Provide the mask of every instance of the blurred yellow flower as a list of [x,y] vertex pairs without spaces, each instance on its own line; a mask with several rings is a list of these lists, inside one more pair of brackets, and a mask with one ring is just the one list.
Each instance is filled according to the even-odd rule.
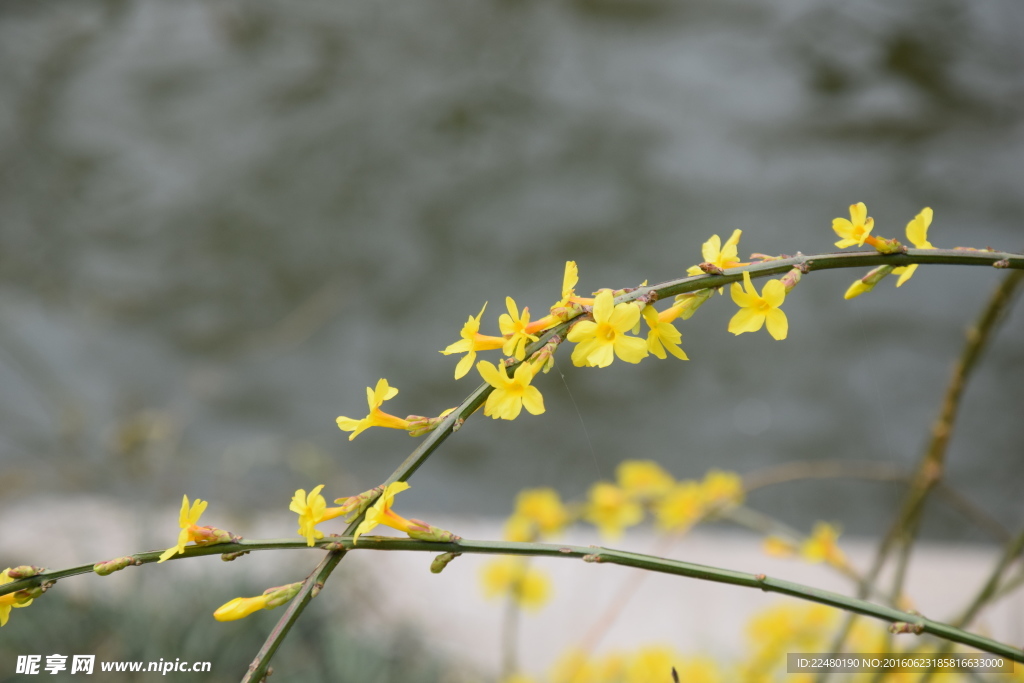
[[517,496],[514,517],[528,520],[541,535],[551,535],[559,533],[571,520],[570,515],[561,500],[558,492],[550,488],[537,488],[520,491]]
[[685,531],[700,520],[704,513],[705,503],[703,488],[698,482],[691,480],[686,480],[678,483],[654,505],[653,513],[659,528],[668,532],[678,532]]
[[817,522],[810,537],[803,542],[800,549],[801,556],[808,561],[813,563],[824,562],[837,567],[845,566],[846,562],[845,555],[838,547],[837,540],[840,533],[836,527],[824,522]]
[[608,482],[598,482],[591,487],[585,509],[584,516],[585,520],[597,526],[602,535],[611,538],[616,538],[620,536],[625,528],[638,524],[643,518],[643,508],[628,495],[626,491]]
[[707,472],[701,486],[701,490],[706,506],[709,510],[729,507],[742,503],[744,498],[744,491],[741,477],[737,473],[713,469]]
[[641,499],[652,499],[663,495],[669,491],[675,483],[673,478],[658,462],[651,460],[626,460],[619,464],[616,471],[616,476],[619,486],[631,496]]
[[525,609],[536,610],[546,604],[551,594],[551,583],[546,573],[530,565],[524,558],[510,556],[506,556],[491,561],[484,565],[481,575],[481,583],[485,597],[489,599],[504,596],[508,596]]

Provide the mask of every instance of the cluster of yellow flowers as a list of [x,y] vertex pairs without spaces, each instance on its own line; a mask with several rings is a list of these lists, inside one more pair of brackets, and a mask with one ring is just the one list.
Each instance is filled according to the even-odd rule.
[[[704,655],[685,655],[668,646],[649,645],[630,652],[613,651],[592,655],[578,649],[572,649],[563,654],[543,680],[518,673],[504,678],[503,683],[589,683],[640,683],[681,681],[687,683],[812,683],[818,674],[796,674],[787,672],[787,654],[795,652],[826,652],[843,612],[827,606],[787,603],[770,606],[753,615],[747,623],[744,657],[724,664]],[[892,647],[887,641],[888,631],[884,626],[862,620],[855,623],[847,642],[850,652],[890,652]],[[893,683],[909,683],[920,678],[922,674],[888,673],[884,680]],[[876,673],[843,674],[843,680],[868,682],[876,679]],[[949,678],[951,672],[943,672],[943,680],[957,683],[962,677]]]
[[[742,482],[737,474],[715,470],[709,471],[703,480],[676,480],[656,462],[649,460],[628,460],[621,462],[616,471],[616,482],[597,482],[591,488],[585,501],[577,503],[564,503],[555,489],[541,488],[523,490],[518,494],[514,510],[504,526],[504,540],[515,542],[532,542],[556,536],[572,524],[582,521],[595,525],[604,537],[617,538],[628,527],[642,523],[647,512],[654,516],[659,530],[681,534],[700,521],[711,517],[718,512],[742,503],[744,497]],[[481,578],[484,594],[488,597],[508,597],[524,607],[537,610],[550,596],[550,582],[543,572],[519,558],[500,558],[487,563],[482,570]]]
[[[897,240],[877,237],[871,234],[874,226],[874,218],[868,217],[866,205],[861,202],[849,207],[850,219],[840,217],[833,220],[833,230],[841,239],[834,244],[838,247],[862,246],[866,243],[874,247],[881,253],[895,253],[903,247]],[[891,273],[900,275],[895,286],[899,287],[912,277],[917,268],[917,263],[906,266],[896,267],[885,265],[877,267],[851,285],[843,296],[848,300],[870,291],[883,279]],[[936,249],[927,239],[927,233],[933,218],[933,210],[926,206],[906,226],[906,237],[917,249]]]

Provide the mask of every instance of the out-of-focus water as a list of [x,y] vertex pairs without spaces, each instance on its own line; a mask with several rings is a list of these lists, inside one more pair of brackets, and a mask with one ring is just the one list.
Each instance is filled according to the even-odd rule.
[[[224,506],[285,509],[293,489],[326,482],[329,498],[368,488],[386,476],[416,444],[398,431],[370,430],[351,443],[334,425],[336,415],[365,415],[364,388],[383,376],[402,391],[387,407],[397,414],[437,414],[469,393],[475,379],[452,380],[456,358],[438,355],[486,300],[485,329],[493,330],[506,294],[539,314],[558,298],[564,261],[579,262],[582,292],[674,278],[699,260],[703,240],[742,227],[741,254],[833,251],[831,219],[865,200],[882,235],[901,236],[906,222],[926,204],[936,210],[930,238],[937,246],[1024,247],[1024,43],[1024,9],[1016,0],[835,3],[822,1],[484,0],[422,3],[108,0],[67,3],[10,0],[0,9],[0,492],[7,499],[85,490],[166,503],[186,492]],[[563,351],[557,371],[538,379],[548,412],[507,423],[475,418],[417,474],[409,495],[415,507],[470,514],[505,514],[520,487],[553,486],[573,498],[625,458],[655,458],[681,478],[715,467],[747,471],[789,460],[845,458],[911,464],[918,457],[967,326],[999,279],[996,271],[931,267],[897,291],[890,281],[852,303],[841,299],[855,272],[813,273],[786,300],[791,338],[779,344],[763,333],[732,338],[724,328],[735,307],[719,296],[681,327],[690,362],[648,360],[636,367],[574,368]],[[1012,314],[971,384],[950,453],[950,483],[989,513],[1010,521],[1021,518],[1024,321]],[[752,502],[806,528],[813,518],[840,520],[852,531],[875,532],[888,516],[898,489],[889,483],[789,484],[759,492]],[[958,516],[936,503],[928,530],[932,535],[974,537]]]

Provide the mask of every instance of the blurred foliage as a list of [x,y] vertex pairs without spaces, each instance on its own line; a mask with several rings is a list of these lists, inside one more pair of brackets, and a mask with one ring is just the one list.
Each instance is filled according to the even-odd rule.
[[[200,676],[204,683],[238,682],[283,610],[260,612],[242,621],[221,623],[214,620],[211,611],[230,595],[251,595],[251,587],[230,589],[183,585],[159,598],[144,590],[115,599],[77,599],[56,587],[26,609],[15,610],[0,639],[0,682],[25,680],[14,673],[17,655],[36,654],[41,655],[60,654],[70,656],[74,654],[96,654],[94,675],[102,680],[100,661],[208,661],[212,663],[211,672]],[[372,638],[364,629],[356,633],[345,618],[346,606],[320,604],[299,619],[275,657],[273,667],[281,673],[270,680],[304,683],[426,683],[459,680],[438,657],[426,651],[412,630],[398,630],[386,639]],[[116,679],[125,683],[154,680],[160,673],[116,673]],[[187,679],[191,674],[171,671],[169,678]]]

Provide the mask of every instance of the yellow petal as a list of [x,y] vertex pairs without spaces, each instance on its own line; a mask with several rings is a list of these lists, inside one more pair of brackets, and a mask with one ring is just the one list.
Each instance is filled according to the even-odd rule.
[[503,379],[504,373],[499,371],[494,365],[486,361],[480,361],[477,365],[477,369],[484,380],[493,387],[498,388],[504,387],[507,382],[507,377]]
[[765,315],[750,308],[741,308],[730,320],[727,328],[729,332],[738,335],[747,332],[756,332],[763,326],[765,319]]
[[639,323],[640,315],[640,311],[638,306],[632,303],[624,303],[616,306],[615,307],[608,319],[608,324],[620,333],[629,330]]
[[592,311],[595,322],[607,322],[613,312],[613,296],[611,290],[603,290],[595,298]]
[[617,337],[614,343],[614,347],[615,355],[625,362],[634,363],[638,363],[648,355],[648,347],[646,341],[637,337],[633,337],[622,335]]
[[865,224],[867,216],[867,210],[866,205],[862,202],[850,206],[850,210],[851,220],[853,224],[858,225]]
[[895,273],[900,273],[900,276],[896,283],[896,287],[899,287],[912,277],[918,266],[918,264],[912,264],[902,268],[897,268],[892,271]]
[[459,362],[456,367],[454,377],[457,380],[465,376],[473,365],[477,353],[471,349]]
[[702,255],[705,262],[714,263],[719,257],[721,249],[721,241],[719,236],[715,234],[702,245]]
[[542,396],[539,390],[535,387],[529,385],[523,393],[522,402],[523,406],[533,415],[538,415],[544,413],[545,409]]
[[786,293],[785,286],[780,280],[775,279],[767,282],[762,291],[762,296],[767,304],[773,308],[779,308],[784,302]]
[[782,340],[786,338],[788,334],[788,320],[785,312],[775,307],[767,312],[765,316],[768,333],[776,340]]
[[588,337],[592,337],[598,325],[591,321],[584,320],[575,324],[570,330],[567,336],[567,340],[574,343],[578,343],[584,340]]
[[912,242],[917,248],[927,249],[934,248],[927,239],[927,232],[933,217],[933,212],[930,207],[926,207],[909,222],[906,228],[906,233],[908,240]]

